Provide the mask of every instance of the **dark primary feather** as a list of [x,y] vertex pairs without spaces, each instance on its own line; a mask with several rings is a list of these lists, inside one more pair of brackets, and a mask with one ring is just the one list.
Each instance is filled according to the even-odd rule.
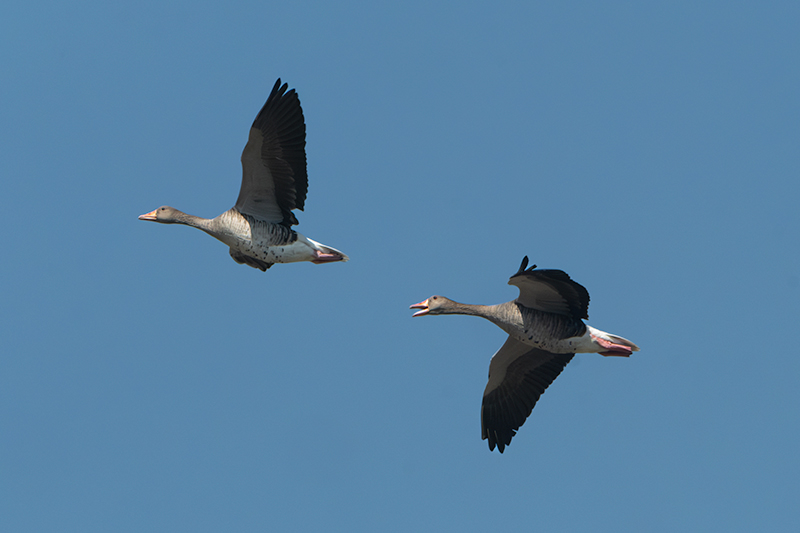
[[538,400],[547,388],[559,375],[575,354],[555,354],[532,347],[528,352],[512,361],[508,366],[505,377],[498,387],[484,394],[481,412],[482,438],[488,440],[490,451],[496,447],[502,453],[513,437],[529,416]]
[[[524,273],[529,262],[528,256],[524,256],[520,267],[518,271],[515,275],[519,274]],[[537,268],[537,265],[531,265],[530,270]]]
[[525,306],[542,311],[571,316],[576,319],[588,319],[589,296],[588,292],[583,286],[571,279],[569,275],[562,270],[548,269],[536,270],[536,264],[526,270],[527,260],[527,255],[523,260],[519,271],[510,278],[509,284],[519,287],[521,296],[516,300]]
[[272,173],[276,188],[276,197],[283,210],[303,209],[308,187],[307,162],[305,149],[306,141],[306,129],[303,114],[298,95],[294,89],[287,91],[288,84],[280,85],[282,80],[278,79],[267,101],[253,122],[253,126],[261,131],[264,138],[262,148],[262,158]]

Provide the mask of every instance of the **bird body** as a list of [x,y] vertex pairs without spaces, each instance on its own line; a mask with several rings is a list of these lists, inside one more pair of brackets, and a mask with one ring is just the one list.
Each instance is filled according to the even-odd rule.
[[258,218],[240,213],[236,208],[232,208],[211,221],[217,231],[210,234],[230,247],[232,256],[244,255],[266,263],[287,263],[305,261],[319,263],[324,262],[327,254],[334,260],[346,260],[346,256],[339,251],[316,242],[281,224],[270,223]]
[[234,207],[212,219],[191,216],[167,205],[140,216],[141,220],[188,225],[202,230],[229,246],[231,256],[235,261],[264,271],[274,264],[307,261],[318,263],[345,261],[349,259],[343,252],[314,241],[291,229],[298,222],[292,210],[303,209],[307,191],[307,176],[305,146],[305,122],[297,94],[278,79],[269,97],[254,121],[241,157],[243,172],[239,197]]
[[520,288],[520,296],[515,300],[495,305],[475,305],[459,303],[438,295],[410,307],[419,310],[413,316],[445,314],[462,314],[482,317],[494,323],[509,335],[505,343],[492,358],[482,406],[482,438],[489,440],[490,451],[497,447],[501,453],[527,418],[541,395],[577,353],[600,353],[607,356],[627,356],[640,349],[633,342],[586,325],[582,319],[588,317],[589,292],[561,270],[535,270],[535,266],[525,270],[529,259],[525,257],[518,272],[508,282]]

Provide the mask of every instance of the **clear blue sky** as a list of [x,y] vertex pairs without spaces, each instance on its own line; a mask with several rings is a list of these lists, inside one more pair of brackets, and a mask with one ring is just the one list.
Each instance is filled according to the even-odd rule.
[[[0,376],[0,531],[207,531],[800,531],[800,356],[797,340],[800,288],[800,5],[796,2],[300,2],[28,2],[8,4],[0,21],[2,221]],[[505,283],[525,254],[541,267],[564,269],[591,292],[590,325],[633,339],[643,350],[629,359],[579,355],[549,389],[503,456],[480,440],[480,404],[490,358],[506,337],[496,326],[472,317],[412,318],[408,306],[436,293],[469,303],[500,303],[518,294]],[[163,204],[210,218],[233,206],[240,183],[240,154],[251,122],[278,76],[298,90],[307,120],[309,193],[298,231],[349,254],[350,263],[277,265],[266,273],[233,263],[224,245],[194,229],[141,222],[136,217]]]

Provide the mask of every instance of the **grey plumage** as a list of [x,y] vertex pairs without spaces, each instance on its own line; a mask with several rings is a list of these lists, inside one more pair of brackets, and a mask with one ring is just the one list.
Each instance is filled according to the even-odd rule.
[[509,335],[505,343],[492,358],[482,404],[481,415],[482,438],[488,440],[490,450],[498,449],[502,453],[526,419],[547,387],[557,378],[576,353],[597,352],[607,355],[626,356],[639,349],[635,344],[623,338],[603,332],[585,324],[582,319],[588,317],[589,294],[587,290],[561,270],[535,270],[536,266],[527,269],[528,258],[524,257],[520,270],[509,279],[509,284],[517,286],[521,290],[518,299],[495,305],[473,305],[456,302],[441,296],[433,296],[410,308],[419,310],[414,316],[446,314],[462,314],[482,317],[494,323]]
[[304,208],[308,186],[305,146],[305,125],[303,112],[296,92],[278,79],[264,105],[254,120],[241,159],[243,171],[240,192],[234,207],[213,219],[206,219],[189,215],[171,207],[165,206],[139,217],[143,220],[189,225],[200,229],[228,245],[234,261],[265,271],[275,263],[306,261],[317,263],[347,261],[348,257],[340,251],[307,238],[290,228],[299,223],[292,210]]

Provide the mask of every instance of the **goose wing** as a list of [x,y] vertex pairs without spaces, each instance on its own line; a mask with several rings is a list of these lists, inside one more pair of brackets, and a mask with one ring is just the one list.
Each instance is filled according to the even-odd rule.
[[271,267],[275,263],[269,263],[243,253],[230,247],[229,253],[236,263],[241,264],[245,264],[254,268],[256,268],[264,272]]
[[537,401],[551,383],[555,380],[575,354],[555,354],[529,346],[510,337],[492,358],[489,371],[489,379],[484,393],[481,412],[482,439],[488,439],[489,448],[494,451],[495,445],[501,453],[531,413]]
[[280,223],[290,227],[298,222],[291,210],[303,209],[308,187],[304,118],[299,99],[294,89],[286,91],[289,87],[278,78],[266,102],[256,117],[249,132],[249,138],[241,157],[243,172],[241,188],[235,207],[241,212],[269,222]]
[[546,269],[536,271],[536,264],[527,269],[528,257],[526,256],[523,260],[519,271],[510,278],[508,283],[519,288],[520,294],[516,301],[527,307],[546,312],[569,316],[576,319],[588,319],[589,294],[587,290],[581,285],[570,278],[568,274],[560,270]]

